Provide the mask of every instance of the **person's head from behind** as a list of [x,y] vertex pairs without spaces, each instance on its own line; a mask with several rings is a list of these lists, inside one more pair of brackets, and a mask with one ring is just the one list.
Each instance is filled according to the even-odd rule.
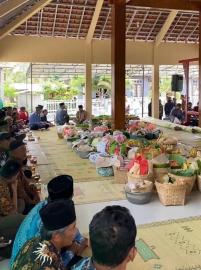
[[126,269],[127,263],[134,260],[136,253],[135,243],[136,233],[136,227],[134,219],[127,208],[119,206],[108,206],[94,216],[89,226],[89,235],[92,252],[92,258],[94,262],[96,267],[98,266],[103,267],[100,269],[108,269],[109,267],[116,268],[121,267],[121,269]]
[[77,232],[76,223],[76,216],[74,204],[72,200],[62,200],[58,201],[50,202],[40,210],[40,216],[43,224],[43,228],[41,230],[41,235],[42,239],[50,241],[58,248],[60,249],[64,247],[71,246]]
[[17,113],[18,111],[19,110],[15,107],[13,107],[13,113]]
[[182,109],[182,107],[181,103],[177,103],[176,106],[177,109],[180,110]]
[[13,110],[14,109],[10,106],[8,106],[6,112],[7,117],[8,116],[12,116]]
[[1,110],[0,111],[0,120],[4,120],[5,116],[6,118],[6,113],[3,109]]
[[38,115],[41,114],[42,110],[40,106],[38,106],[34,109],[36,109],[36,112]]
[[72,199],[74,190],[73,185],[73,180],[72,176],[68,175],[61,175],[57,176],[50,181],[47,186],[49,197],[48,196],[48,201],[65,200]]
[[13,138],[12,138],[10,134],[6,132],[0,132],[0,149],[5,150],[9,150],[10,146],[10,143],[15,139]]
[[172,102],[172,98],[168,96],[167,98],[167,102],[170,102],[168,103]]
[[1,169],[0,174],[1,179],[2,179],[8,183],[11,184],[16,181],[21,168],[20,162],[19,164],[17,161],[13,160],[8,160],[5,164]]
[[59,104],[60,109],[65,109],[65,103],[63,102]]
[[81,113],[83,110],[83,105],[79,105],[78,108]]
[[24,107],[20,107],[20,111],[23,112],[25,112],[26,108]]
[[47,109],[45,109],[42,111],[43,115],[47,116],[48,112]]
[[11,158],[12,159],[16,160],[21,163],[26,159],[27,154],[26,147],[25,143],[24,143],[21,141],[16,140],[12,142],[11,141],[9,148],[9,154]]
[[188,102],[187,107],[188,109],[192,109],[192,102]]

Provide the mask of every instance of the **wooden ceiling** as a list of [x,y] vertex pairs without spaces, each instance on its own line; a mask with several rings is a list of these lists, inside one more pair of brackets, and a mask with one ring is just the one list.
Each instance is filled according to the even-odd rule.
[[[80,39],[85,39],[89,29],[97,1],[95,0],[54,0],[10,34],[14,35],[18,35],[54,37],[58,37]],[[161,9],[141,7],[137,7],[128,4],[126,10],[126,26],[127,24],[126,36],[127,40],[142,41],[151,42],[155,41],[157,35],[160,31],[170,12],[168,9]],[[176,42],[195,43],[199,42],[199,14],[195,11],[179,11],[170,28],[164,38],[164,42]],[[111,39],[111,6],[108,0],[105,0],[97,24],[94,35],[94,39]],[[13,20],[19,14],[14,14],[11,18],[5,17],[2,23],[1,20],[0,27],[1,27]],[[0,6],[1,4],[2,0],[0,0]]]

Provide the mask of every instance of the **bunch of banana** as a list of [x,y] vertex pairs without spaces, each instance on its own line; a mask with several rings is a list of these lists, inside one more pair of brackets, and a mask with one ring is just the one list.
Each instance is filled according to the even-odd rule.
[[133,139],[127,141],[128,148],[129,147],[135,147],[136,145],[136,147],[140,145],[138,144],[140,144],[138,140],[131,140]]
[[189,167],[186,161],[182,166],[183,171],[184,170],[188,170],[188,166]]
[[197,149],[196,148],[192,148],[190,151],[190,157],[195,158],[197,157]]

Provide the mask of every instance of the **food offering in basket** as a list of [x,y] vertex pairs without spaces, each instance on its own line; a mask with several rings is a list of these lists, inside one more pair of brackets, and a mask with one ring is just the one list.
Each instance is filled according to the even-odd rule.
[[159,198],[161,203],[166,206],[172,206],[183,205],[185,204],[186,190],[186,184],[181,182],[177,182],[175,177],[169,174],[163,177],[163,181],[161,181],[161,183],[157,181],[155,183]]
[[107,154],[101,154],[96,158],[95,162],[96,168],[97,173],[101,176],[106,177],[114,176],[114,172],[113,168],[114,160],[112,156]]
[[169,160],[171,169],[182,169],[183,166],[185,170],[186,169],[188,168],[185,168],[186,160],[186,158],[185,157],[178,154],[170,154],[169,156]]
[[84,159],[88,159],[90,154],[90,153],[94,151],[94,148],[86,144],[85,145],[81,145],[78,147],[77,148],[76,153],[78,154],[80,158]]
[[66,128],[65,126],[63,130],[64,138],[67,139],[71,139],[75,137],[77,138],[78,136],[77,129],[76,131],[75,127],[70,127],[66,126]]
[[127,140],[126,135],[125,137],[122,133],[120,134],[113,135],[113,140],[108,146],[108,153],[111,155],[115,154],[116,155],[120,155],[125,156],[127,155],[127,151],[126,140]]
[[149,202],[150,202],[152,196],[153,184],[152,182],[146,180],[142,180],[144,181],[134,183],[136,182],[126,184],[125,189],[126,197],[128,201],[134,204],[145,204]]
[[130,183],[134,182],[134,183],[143,181],[147,180],[148,181],[152,181],[151,175],[150,174],[150,170],[149,161],[142,155],[136,155],[136,157],[132,160],[131,160],[127,166],[128,170],[127,176],[128,178],[128,183]]
[[196,172],[194,170],[190,169],[183,169],[179,170],[171,170],[171,173],[169,175],[175,179],[177,183],[182,183],[186,185],[186,195],[189,195],[191,192],[195,184],[196,178]]
[[163,135],[164,136],[162,136],[158,139],[158,143],[161,147],[161,150],[162,148],[163,152],[165,152],[170,154],[174,152],[177,146],[178,140],[176,137],[172,137]]
[[124,160],[123,157],[117,156],[113,166],[115,181],[116,183],[125,184],[126,184],[128,180],[127,178],[127,174],[128,170],[127,166],[129,162],[129,160]]
[[79,129],[84,130],[84,131],[88,130],[90,125],[88,124],[90,123],[85,122],[81,124],[76,124],[76,128]]
[[163,154],[160,155],[154,158],[153,158],[152,162],[153,166],[153,175],[155,180],[159,182],[162,182],[165,175],[167,175],[170,170],[170,164],[169,160],[168,155],[167,155],[163,153]]

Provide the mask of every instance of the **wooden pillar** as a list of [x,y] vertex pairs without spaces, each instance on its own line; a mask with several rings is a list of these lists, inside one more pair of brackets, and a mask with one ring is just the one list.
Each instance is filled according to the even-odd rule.
[[154,64],[152,68],[152,117],[159,119],[159,95],[160,81],[159,64],[158,64],[157,49],[159,48],[155,47],[154,48],[154,55],[153,53],[154,60],[153,62]]
[[198,84],[199,90],[199,127],[201,127],[201,9],[200,7],[199,14],[199,41],[200,39],[199,44],[199,86]]
[[86,81],[85,82],[85,103],[86,109],[88,116],[88,118],[91,118],[92,112],[92,47],[91,43],[89,44],[87,44],[85,50],[85,59],[86,63],[85,76]]
[[126,9],[125,0],[116,0],[112,2],[112,31],[111,52],[112,56],[111,60],[112,66],[112,109],[113,129],[125,129],[125,56],[126,52],[125,29],[126,29],[125,22],[125,17]]

